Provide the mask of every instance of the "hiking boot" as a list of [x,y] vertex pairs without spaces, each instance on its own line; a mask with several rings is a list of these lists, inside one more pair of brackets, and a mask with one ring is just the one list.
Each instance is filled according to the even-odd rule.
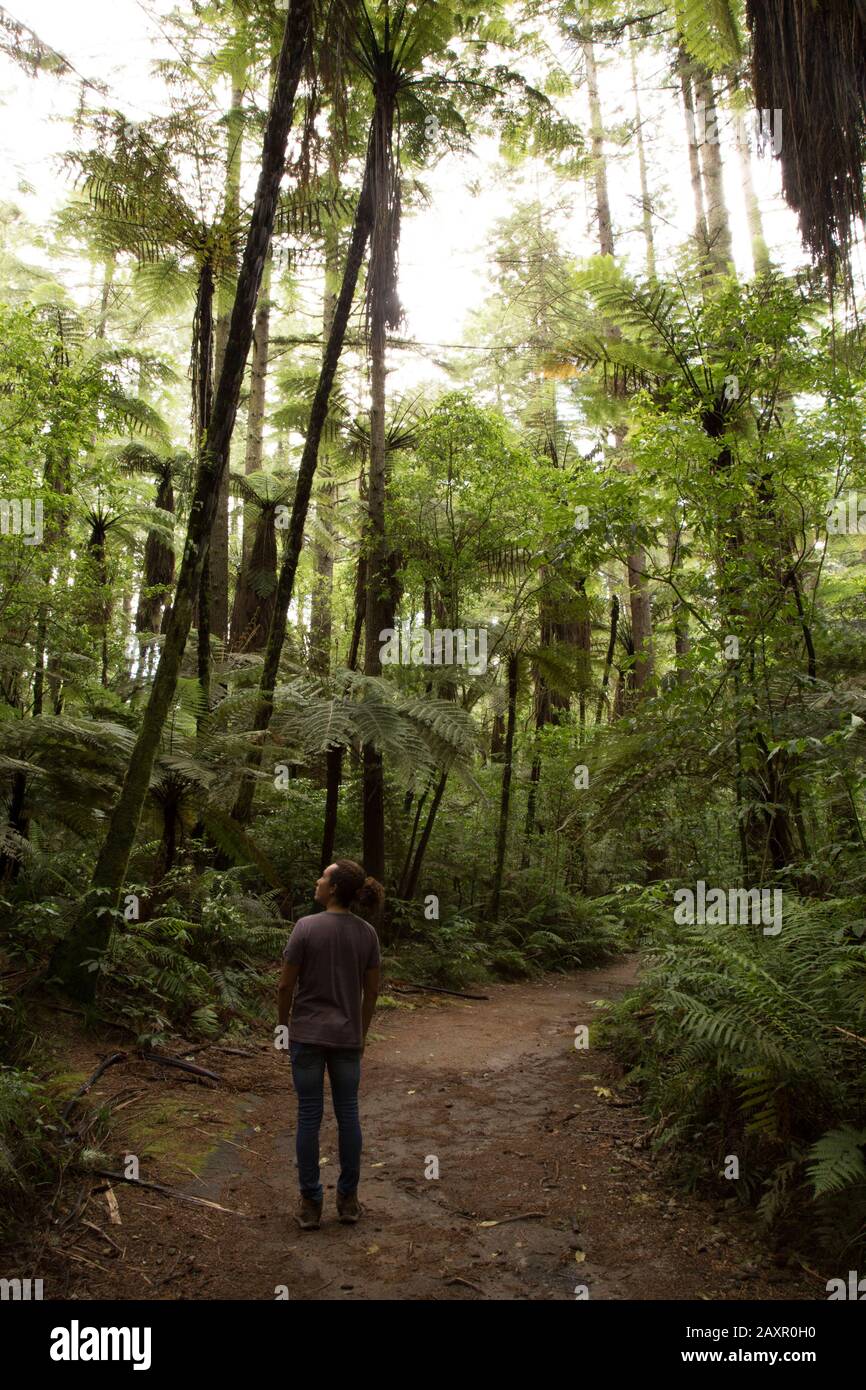
[[320,1228],[323,1202],[315,1202],[311,1199],[302,1196],[299,1200],[296,1218],[301,1230],[308,1230]]
[[337,1193],[336,1203],[339,1220],[344,1224],[354,1224],[358,1221],[361,1211],[356,1193],[344,1195]]

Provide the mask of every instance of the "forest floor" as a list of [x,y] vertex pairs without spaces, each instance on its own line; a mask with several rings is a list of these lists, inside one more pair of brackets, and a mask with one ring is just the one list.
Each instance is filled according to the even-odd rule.
[[[364,1139],[360,1224],[344,1228],[335,1217],[336,1133],[328,1095],[322,1134],[325,1207],[321,1230],[302,1233],[295,1224],[294,1103],[288,1058],[267,1041],[244,1045],[245,1056],[216,1046],[196,1051],[193,1061],[221,1073],[223,1085],[207,1088],[186,1074],[133,1057],[105,1072],[89,1095],[90,1104],[114,1103],[109,1137],[100,1145],[117,1171],[128,1153],[139,1156],[140,1176],[228,1209],[194,1205],[128,1183],[67,1179],[62,1211],[26,1257],[48,1298],[538,1300],[574,1299],[583,1285],[591,1299],[813,1299],[826,1297],[823,1277],[770,1251],[734,1202],[686,1196],[674,1186],[648,1148],[648,1122],[607,1051],[574,1048],[574,1026],[598,1020],[598,1001],[620,997],[636,979],[636,961],[620,962],[528,983],[481,985],[487,1002],[412,995],[411,1006],[377,1012],[364,1058],[361,1104]],[[68,1016],[54,1014],[67,1096],[115,1046],[84,1038]],[[12,1272],[24,1273],[20,1250]]]

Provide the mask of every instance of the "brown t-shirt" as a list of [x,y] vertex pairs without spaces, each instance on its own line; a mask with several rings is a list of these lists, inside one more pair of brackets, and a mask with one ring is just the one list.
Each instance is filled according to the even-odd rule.
[[283,952],[283,960],[300,967],[291,1013],[289,1040],[331,1047],[361,1048],[363,1042],[362,1019],[362,988],[365,971],[378,967],[381,959],[378,937],[373,927],[355,914],[324,911],[298,919]]

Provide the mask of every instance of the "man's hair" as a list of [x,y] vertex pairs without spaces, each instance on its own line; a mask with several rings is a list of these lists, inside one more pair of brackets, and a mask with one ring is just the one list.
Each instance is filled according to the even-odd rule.
[[329,876],[329,882],[340,906],[366,912],[371,912],[379,909],[384,901],[384,889],[381,883],[372,877],[366,875],[362,866],[356,862],[346,859],[335,860],[335,865]]

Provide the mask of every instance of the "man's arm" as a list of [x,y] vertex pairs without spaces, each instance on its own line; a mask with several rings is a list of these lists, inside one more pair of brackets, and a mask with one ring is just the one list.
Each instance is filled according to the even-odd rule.
[[380,985],[380,971],[379,966],[365,971],[363,984],[362,999],[362,1018],[363,1040],[362,1049],[365,1044],[368,1030],[374,1013]]
[[300,972],[300,966],[284,961],[282,967],[278,989],[278,1024],[284,1026],[288,1025],[291,1011],[291,1005],[296,983]]

